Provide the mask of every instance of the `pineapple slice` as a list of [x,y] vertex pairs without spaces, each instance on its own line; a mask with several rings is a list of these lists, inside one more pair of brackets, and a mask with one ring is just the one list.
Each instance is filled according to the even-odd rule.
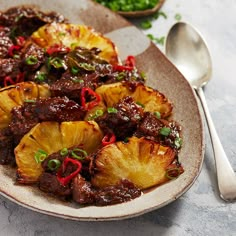
[[97,88],[96,91],[102,98],[107,107],[112,107],[117,103],[118,103],[120,99],[124,98],[126,96],[131,96],[134,100],[136,102],[143,105],[144,107],[144,111],[155,112],[160,112],[162,118],[168,117],[171,113],[173,108],[172,103],[161,93],[156,90],[155,90],[140,83],[136,85],[135,89],[133,90],[129,89],[129,85],[125,83],[120,83],[121,82],[118,83],[103,85]]
[[69,24],[55,23],[51,23],[53,24],[48,24],[40,28],[32,34],[31,39],[32,41],[41,47],[45,48],[56,45],[62,45],[71,48],[78,46],[90,49],[95,47],[100,49],[102,53],[99,53],[99,57],[103,59],[112,64],[117,64],[119,62],[117,49],[114,43],[109,39],[105,37],[101,34],[97,32],[92,28],[84,25]]
[[37,181],[42,172],[41,163],[37,163],[34,157],[39,150],[43,150],[45,152],[49,155],[55,152],[57,152],[63,148],[68,148],[72,147],[76,145],[80,145],[88,154],[95,151],[100,145],[103,135],[101,131],[96,122],[77,121],[73,122],[64,122],[60,123],[56,122],[43,122],[38,124],[34,127],[24,136],[18,145],[15,149],[15,155],[17,166],[17,182],[26,184],[38,182]]
[[165,176],[166,172],[166,168],[172,163],[175,157],[175,151],[169,147],[163,146],[153,141],[148,140],[144,138],[131,137],[127,143],[121,142],[117,142],[113,144],[108,145],[101,149],[97,154],[94,161],[94,165],[95,171],[92,177],[91,181],[94,187],[104,187],[114,185],[118,183],[123,179],[127,179],[133,183],[137,188],[144,189],[167,182],[168,180]]
[[45,98],[50,96],[50,92],[48,88],[48,87],[49,86],[36,84],[32,82],[24,82],[9,86],[0,89],[0,129],[7,127],[11,120],[11,109],[17,106],[21,106],[24,102],[26,100],[28,100],[40,98]]

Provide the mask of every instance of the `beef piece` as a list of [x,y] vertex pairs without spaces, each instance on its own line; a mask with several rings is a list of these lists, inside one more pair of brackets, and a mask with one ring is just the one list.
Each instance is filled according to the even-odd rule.
[[50,85],[50,90],[52,94],[52,96],[66,96],[71,99],[78,101],[80,101],[80,99],[81,89],[84,87],[88,87],[94,90],[97,86],[96,81],[98,76],[94,73],[90,74],[86,74],[82,76],[72,76],[70,73],[66,72],[62,77],[61,79],[56,81]]
[[138,126],[137,130],[135,135],[139,137],[143,136],[148,137],[152,137],[152,139],[159,136],[159,132],[162,127],[164,126],[163,122],[159,119],[153,114],[149,112],[145,112],[143,120],[142,120]]
[[57,176],[50,173],[44,172],[43,172],[39,178],[39,187],[42,191],[56,195],[62,198],[66,198],[70,196],[72,193],[72,191],[70,185],[65,186],[61,185],[57,178]]
[[[32,44],[27,45],[27,46],[24,50],[21,56],[21,65],[23,70],[28,72],[30,71],[34,71],[39,68],[39,67],[44,61],[45,60],[44,49],[41,48],[35,44],[32,43]],[[35,60],[35,63],[27,63],[27,60],[29,60],[29,58],[32,58],[32,60]]]
[[12,136],[7,135],[4,131],[6,130],[1,130],[0,133],[0,164],[4,165],[9,164],[14,165],[15,163],[14,153],[13,148],[13,143]]
[[106,187],[97,191],[95,195],[95,204],[100,206],[111,205],[129,201],[138,197],[142,194],[141,190],[135,187],[133,183],[127,180],[122,180],[120,183],[114,186],[112,186]]
[[[136,132],[133,134],[138,137],[142,137],[143,136],[147,138],[158,142],[162,144],[163,145],[169,146],[177,150],[181,147],[178,145],[180,144],[176,143],[176,139],[179,139],[181,135],[181,126],[175,122],[162,119],[158,119],[154,114],[147,112],[146,111],[143,119],[138,126]],[[167,135],[162,135],[161,136],[160,131],[163,127],[169,128],[171,132]]]
[[40,27],[47,23],[57,22],[62,23],[68,21],[61,14],[54,12],[44,13],[36,9],[37,8],[28,7],[22,6],[24,7],[15,7],[11,8],[4,12],[0,12],[0,25],[10,27],[12,30],[12,35],[16,36],[20,35],[29,36]]
[[73,187],[73,200],[79,203],[80,204],[94,204],[100,206],[111,205],[120,203],[128,201],[138,197],[141,195],[141,190],[135,187],[130,181],[126,180],[122,180],[119,184],[112,186],[106,187],[102,189],[97,189],[93,188],[90,182],[85,181],[85,179],[79,175],[73,180],[72,189]]
[[10,76],[13,80],[17,79],[20,73],[19,64],[19,60],[17,59],[13,59],[10,58],[6,59],[0,59],[0,86],[4,86],[4,79],[6,76]]
[[93,204],[95,200],[94,191],[92,188],[91,183],[85,180],[81,175],[76,175],[78,176],[73,179],[72,190],[73,188],[73,200],[79,203],[80,204]]
[[0,58],[4,58],[7,57],[9,48],[13,45],[13,43],[9,36],[9,33],[10,29],[6,27],[2,27],[2,29],[0,26]]
[[117,111],[116,113],[106,113],[102,116],[98,117],[96,120],[99,125],[103,130],[106,134],[112,132],[116,135],[117,139],[122,140],[127,137],[132,135],[135,132],[140,121],[143,117],[143,108],[134,102],[133,98],[128,96],[127,96],[114,106],[116,107]]

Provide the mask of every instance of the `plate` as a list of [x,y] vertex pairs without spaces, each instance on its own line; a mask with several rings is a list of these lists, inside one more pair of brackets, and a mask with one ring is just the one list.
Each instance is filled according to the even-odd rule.
[[181,124],[183,129],[184,144],[179,157],[184,167],[185,171],[179,178],[161,186],[153,189],[145,193],[140,197],[128,202],[116,205],[103,207],[90,206],[82,207],[80,205],[68,202],[63,202],[42,192],[35,187],[31,186],[24,186],[15,184],[15,170],[5,166],[0,166],[0,193],[7,198],[23,206],[38,212],[67,219],[92,221],[101,220],[114,220],[128,218],[140,215],[164,206],[177,199],[190,188],[196,179],[200,172],[203,160],[204,152],[204,143],[203,126],[196,98],[192,89],[187,81],[167,58],[162,53],[143,33],[130,23],[119,15],[112,12],[100,5],[88,0],[53,0],[49,1],[39,0],[9,0],[0,2],[0,9],[5,10],[10,7],[22,4],[33,4],[39,7],[43,11],[49,11],[53,10],[61,13],[67,17],[71,22],[91,26],[113,40],[117,46],[120,54],[121,59],[125,59],[127,55],[135,55],[137,62],[137,66],[141,71],[145,71],[148,78],[147,84],[157,89],[165,94],[174,104],[174,111],[173,118]]
[[144,10],[142,11],[132,11],[130,12],[118,11],[119,14],[128,18],[141,17],[142,17],[154,14],[156,12],[161,8],[165,1],[166,0],[159,0],[157,4],[153,8]]

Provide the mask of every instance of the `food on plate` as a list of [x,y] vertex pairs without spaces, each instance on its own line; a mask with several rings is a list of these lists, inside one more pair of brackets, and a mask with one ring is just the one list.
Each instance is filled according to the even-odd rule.
[[11,165],[16,168],[16,183],[21,184],[35,184],[43,191],[64,200],[73,200],[79,204],[104,206],[128,201],[138,197],[150,187],[158,186],[178,177],[184,171],[178,156],[182,146],[181,126],[174,120],[170,118],[173,113],[173,104],[163,93],[145,85],[145,77],[136,65],[136,58],[130,54],[124,62],[120,62],[117,49],[112,41],[88,26],[71,24],[64,17],[57,13],[45,13],[30,7],[16,7],[0,13],[0,137],[0,164]]

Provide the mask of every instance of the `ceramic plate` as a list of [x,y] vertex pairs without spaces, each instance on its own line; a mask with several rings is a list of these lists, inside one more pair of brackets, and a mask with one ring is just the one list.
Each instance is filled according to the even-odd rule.
[[87,206],[83,207],[77,204],[68,203],[62,202],[40,191],[36,187],[24,186],[15,184],[15,170],[5,166],[0,166],[0,191],[2,195],[19,204],[33,210],[50,215],[68,219],[79,220],[105,220],[122,219],[137,216],[164,206],[168,204],[176,199],[189,189],[196,179],[200,171],[203,160],[204,152],[203,127],[196,98],[193,91],[188,83],[185,79],[171,63],[151,41],[134,26],[120,16],[104,8],[100,5],[88,0],[53,0],[49,1],[41,0],[9,0],[0,2],[0,9],[5,10],[10,7],[22,4],[34,4],[44,11],[53,10],[61,13],[67,17],[71,22],[76,23],[85,24],[94,27],[97,31],[101,32],[112,39],[116,44],[119,50],[121,59],[125,59],[127,55],[134,55],[137,59],[137,65],[140,70],[145,72],[148,78],[147,84],[157,89],[165,94],[174,104],[174,113],[173,118],[181,124],[183,128],[184,145],[180,154],[180,160],[184,166],[185,172],[177,179],[169,182],[144,194],[140,197],[127,203],[104,207]]

